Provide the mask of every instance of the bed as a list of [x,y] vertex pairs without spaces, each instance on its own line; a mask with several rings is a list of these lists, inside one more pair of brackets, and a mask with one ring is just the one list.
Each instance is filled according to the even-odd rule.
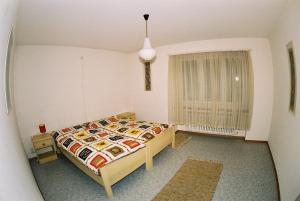
[[[146,163],[146,169],[151,170],[153,166],[153,157],[168,145],[172,144],[173,149],[175,144],[175,138],[174,127],[163,124],[154,123],[142,121],[134,121],[119,119],[115,117],[110,117],[103,119],[59,130],[52,133],[54,139],[60,152],[85,173],[104,187],[107,195],[110,199],[113,195],[111,186],[135,170],[142,165]],[[139,126],[148,124],[152,126],[145,128],[139,128]],[[108,124],[102,124],[104,119]],[[117,127],[111,125],[118,125]]]
[[88,123],[90,128],[101,128],[113,132],[117,134],[122,135],[139,140],[143,140],[146,146],[146,153],[147,153],[146,157],[147,161],[148,169],[152,169],[153,163],[153,157],[157,154],[167,146],[171,144],[173,149],[175,146],[175,127],[167,124],[156,123],[156,122],[139,121],[123,118],[119,118],[116,116],[109,117],[99,120]]

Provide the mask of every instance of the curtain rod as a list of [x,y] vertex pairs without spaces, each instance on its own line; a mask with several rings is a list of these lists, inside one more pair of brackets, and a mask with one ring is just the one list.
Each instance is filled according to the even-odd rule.
[[200,51],[193,51],[181,52],[168,54],[168,56],[173,56],[180,55],[191,54],[204,53],[208,53],[223,52],[227,52],[248,51],[248,52],[252,51],[252,49],[248,49],[244,48],[246,49],[226,49],[222,50],[224,49],[216,50]]

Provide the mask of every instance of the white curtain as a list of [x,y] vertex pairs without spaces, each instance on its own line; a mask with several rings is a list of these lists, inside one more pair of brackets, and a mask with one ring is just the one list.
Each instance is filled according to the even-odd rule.
[[169,119],[170,123],[184,125],[191,125],[204,126],[216,128],[226,128],[244,130],[248,130],[251,125],[253,98],[253,75],[250,57],[248,51],[227,51],[225,52],[218,52],[200,53],[170,56],[169,61]]

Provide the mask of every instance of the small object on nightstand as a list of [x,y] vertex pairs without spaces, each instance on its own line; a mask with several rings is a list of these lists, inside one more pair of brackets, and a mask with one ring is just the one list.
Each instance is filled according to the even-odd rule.
[[45,124],[41,124],[40,123],[39,128],[41,134],[45,134],[46,132],[46,128]]
[[41,134],[32,136],[32,143],[38,158],[38,162],[41,164],[57,159],[57,155],[55,150],[55,146],[52,139],[51,135],[46,133],[47,134]]
[[135,119],[135,113],[131,112],[126,112],[118,114],[117,113],[117,118],[122,119],[136,120]]

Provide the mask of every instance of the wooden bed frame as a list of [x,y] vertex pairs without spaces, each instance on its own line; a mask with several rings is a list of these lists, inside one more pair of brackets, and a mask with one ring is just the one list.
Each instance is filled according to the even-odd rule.
[[122,158],[110,163],[99,169],[99,175],[96,175],[93,171],[83,164],[77,159],[72,155],[63,149],[59,148],[60,152],[65,156],[75,165],[82,170],[82,171],[104,187],[107,195],[110,199],[113,195],[111,186],[132,172],[145,163],[146,163],[146,170],[151,170],[153,167],[153,157],[157,154],[167,146],[171,144],[173,149],[175,145],[175,127],[171,126],[158,136],[146,143],[146,147],[143,148]]
[[171,145],[174,150],[175,146],[175,126],[170,126],[170,127],[163,132],[163,133],[151,140],[146,143],[146,162],[147,170],[151,170],[153,167],[153,157],[161,151],[167,146],[171,144]]

